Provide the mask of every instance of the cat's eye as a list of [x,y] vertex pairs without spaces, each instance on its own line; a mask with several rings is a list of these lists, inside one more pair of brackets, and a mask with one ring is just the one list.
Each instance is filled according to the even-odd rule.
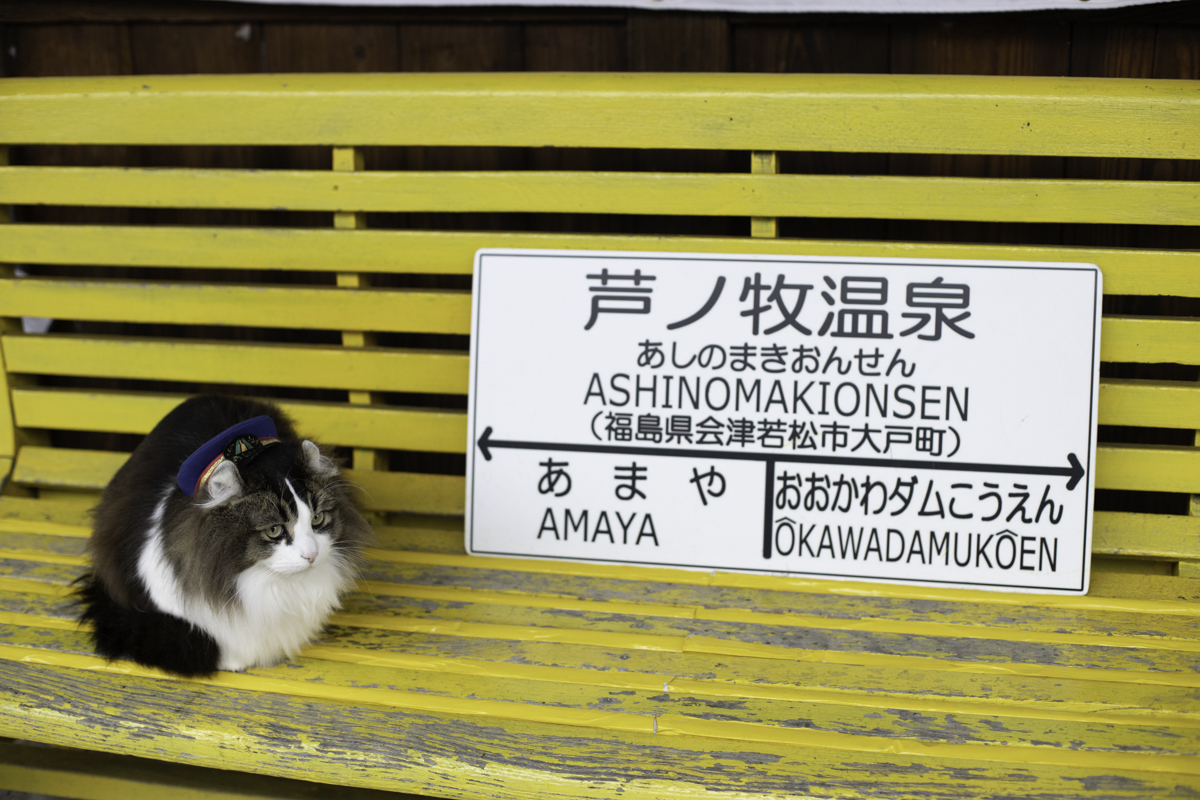
[[314,529],[317,528],[323,527],[327,520],[327,514],[323,511],[318,511],[312,515],[311,521],[311,525]]
[[280,524],[274,524],[265,533],[267,538],[272,541],[277,541],[282,539],[286,531],[285,527]]

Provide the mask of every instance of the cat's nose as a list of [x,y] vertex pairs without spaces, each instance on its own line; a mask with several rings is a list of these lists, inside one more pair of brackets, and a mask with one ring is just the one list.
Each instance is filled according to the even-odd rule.
[[312,555],[303,553],[301,555],[310,565],[314,563],[316,559],[316,554],[315,552],[311,554]]

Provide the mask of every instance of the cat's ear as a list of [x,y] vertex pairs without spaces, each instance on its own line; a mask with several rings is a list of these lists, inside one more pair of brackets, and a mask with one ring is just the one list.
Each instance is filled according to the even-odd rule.
[[337,467],[334,461],[322,454],[318,446],[310,440],[303,440],[302,447],[305,459],[309,467],[315,474],[324,476],[333,474],[337,472]]
[[229,461],[223,461],[217,467],[206,483],[205,488],[206,497],[202,505],[208,507],[219,505],[242,494],[243,486],[236,465]]

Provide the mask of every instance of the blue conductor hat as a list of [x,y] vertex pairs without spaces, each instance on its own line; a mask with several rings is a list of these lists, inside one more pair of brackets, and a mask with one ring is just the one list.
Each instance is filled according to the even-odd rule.
[[180,468],[177,481],[179,487],[187,496],[195,497],[222,461],[247,462],[253,459],[267,447],[279,442],[274,422],[269,416],[262,415],[242,422],[227,429],[209,440],[190,455]]

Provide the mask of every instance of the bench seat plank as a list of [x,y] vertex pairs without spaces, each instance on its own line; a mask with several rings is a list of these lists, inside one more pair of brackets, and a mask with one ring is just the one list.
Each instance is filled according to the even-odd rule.
[[[658,732],[616,732],[540,722],[469,718],[436,710],[414,712],[264,691],[257,676],[221,676],[221,686],[147,678],[134,671],[113,674],[97,669],[87,683],[77,681],[77,670],[0,659],[0,705],[7,710],[0,735],[24,724],[23,736],[95,749],[189,760],[194,763],[312,780],[475,797],[609,797],[617,790],[629,797],[717,797],[748,792],[796,795],[818,788],[824,791],[864,792],[886,785],[896,797],[951,798],[966,793],[986,798],[1036,789],[1048,795],[1077,796],[1085,782],[1102,781],[1110,797],[1163,797],[1195,779],[1182,773],[1076,766],[1094,754],[1064,755],[1071,766],[988,761],[1007,748],[916,743],[897,754],[888,748],[843,750],[824,732],[787,731],[784,743],[746,741],[717,721],[707,721],[706,732],[726,734],[717,739],[693,733],[681,718],[662,718]],[[34,712],[37,697],[53,696],[76,711],[73,716],[52,722]],[[185,742],[174,737],[172,720],[185,708],[193,730],[204,733]],[[290,719],[304,719],[303,731],[285,721]],[[966,750],[983,758],[957,758]],[[107,709],[122,708],[119,718],[107,714]],[[851,745],[866,746],[854,736]]]
[[[995,660],[991,649],[979,650],[978,641],[1011,643],[1012,650],[1029,645],[1030,652],[1076,647],[1112,647],[1196,653],[1197,616],[1149,617],[1144,614],[1064,609],[990,607],[984,601],[973,605],[967,622],[962,606],[945,603],[936,612],[925,611],[930,602],[894,602],[881,607],[862,598],[849,599],[807,595],[800,602],[793,594],[784,608],[776,606],[763,610],[721,604],[730,594],[703,591],[693,604],[640,603],[607,599],[608,584],[581,580],[566,588],[582,595],[582,600],[527,592],[420,585],[421,576],[391,575],[371,569],[359,592],[348,597],[336,624],[380,627],[387,630],[422,632],[420,620],[439,620],[486,625],[488,629],[462,628],[463,635],[495,638],[505,626],[530,625],[546,631],[559,629],[636,634],[648,649],[672,649],[674,636],[715,635],[747,641],[780,641],[793,648],[806,638],[822,649],[844,649],[871,640],[878,653],[890,649],[895,636],[967,640],[952,655],[957,659],[975,651],[983,661]],[[0,578],[67,587],[83,570],[82,546],[72,543],[34,549],[36,536],[3,533],[0,557],[5,562]],[[482,560],[470,576],[478,583],[490,578]],[[542,635],[518,631],[512,635],[521,640]],[[667,637],[655,644],[644,637]],[[1028,618],[1028,623],[1018,623],[1021,614]],[[1161,668],[1170,658],[1162,654]],[[623,614],[633,621],[616,620]],[[445,629],[457,635],[458,627]]]
[[[1106,752],[1115,759],[1108,766],[1141,769],[1130,754],[1115,753],[1133,741],[1167,761],[1200,755],[1200,721],[1166,720],[1145,716],[1047,714],[1042,718],[1026,718],[1018,712],[996,715],[991,708],[968,709],[964,704],[931,701],[915,713],[893,706],[889,697],[860,704],[861,698],[847,695],[837,698],[799,698],[708,695],[701,690],[677,691],[657,676],[630,677],[616,693],[610,685],[573,680],[578,670],[561,669],[555,681],[545,674],[510,675],[488,669],[472,674],[406,667],[366,652],[325,648],[314,658],[299,658],[286,669],[254,670],[248,674],[274,681],[302,682],[325,691],[338,691],[346,698],[406,708],[413,692],[509,705],[493,715],[517,719],[526,705],[540,710],[542,717],[593,726],[588,715],[615,726],[644,719],[677,716],[684,719],[741,723],[749,741],[770,739],[772,728],[799,728],[867,739],[910,740],[984,745],[1005,743],[1019,747],[1042,748],[1031,756],[1036,760],[1055,760],[1047,750],[1070,745],[1072,750]],[[91,650],[86,635],[71,631],[21,632],[8,626],[0,628],[0,642],[9,647],[22,647],[87,656]],[[1200,768],[1180,763],[1174,769],[1186,773]],[[370,694],[357,687],[376,688]]]
[[611,613],[480,604],[458,609],[424,610],[433,603],[418,601],[408,605],[384,597],[374,612],[357,614],[349,610],[333,617],[333,624],[386,629],[400,633],[438,633],[458,637],[537,641],[671,652],[697,652],[715,656],[736,655],[779,660],[827,660],[852,665],[867,651],[886,663],[947,670],[970,669],[1034,675],[1100,679],[1115,683],[1144,682],[1200,689],[1200,677],[1193,671],[1197,660],[1194,643],[1184,639],[1154,640],[1144,637],[1070,636],[999,630],[990,636],[960,630],[961,636],[946,635],[946,626],[934,633],[919,632],[935,625],[897,624],[867,620],[841,624],[824,619],[819,626],[804,627],[813,620],[795,619],[795,626],[701,620],[677,620],[639,616],[624,622]]
[[[861,658],[864,663],[770,660],[726,655],[717,663],[704,653],[672,653],[604,648],[586,645],[477,638],[456,638],[434,634],[400,634],[376,628],[335,626],[302,654],[306,662],[318,661],[370,665],[469,677],[491,676],[622,690],[631,689],[726,699],[734,712],[739,699],[777,700],[908,711],[989,715],[1004,718],[1090,722],[1118,725],[1144,724],[1186,730],[1200,727],[1200,701],[1195,688],[1155,684],[1123,683],[1117,693],[1109,681],[1056,676],[1010,674],[961,669],[950,672],[922,667],[915,658]],[[73,637],[70,652],[90,653],[85,636],[74,627],[70,604],[60,594],[24,589],[14,580],[6,580],[0,593],[0,613],[19,608],[30,611],[19,622],[5,621],[0,629],[0,643],[23,646],[62,648],[61,636]],[[298,669],[290,665],[255,672],[272,675]],[[748,673],[757,676],[753,682],[743,680]]]
[[[831,716],[838,699],[751,701],[707,700],[702,688],[680,695],[659,691],[657,677],[639,690],[621,689],[618,694],[581,691],[568,682],[519,678],[492,677],[486,672],[446,681],[442,670],[399,670],[367,653],[365,666],[352,651],[330,654],[327,647],[319,651],[317,660],[303,659],[296,667],[254,672],[256,689],[309,697],[333,696],[356,704],[427,710],[429,696],[470,695],[470,706],[486,716],[504,718],[529,716],[529,705],[511,700],[534,695],[551,706],[535,718],[594,729],[629,729],[621,720],[614,720],[613,696],[620,704],[619,715],[652,716],[660,732],[688,731],[696,735],[720,738],[736,733],[740,741],[805,743],[770,727],[789,719],[806,720],[805,730],[820,731],[838,719],[862,718],[860,733],[852,723],[834,726],[837,733],[822,738],[820,746],[871,751],[869,738],[897,736],[906,743],[887,748],[904,752],[915,744],[907,740],[986,743],[990,736],[969,733],[972,726],[1005,732],[1010,743],[1027,735],[1038,751],[1024,754],[1030,763],[1080,763],[1081,756],[1046,752],[1048,743],[1079,741],[1071,737],[1085,735],[1103,751],[1107,735],[1116,747],[1127,747],[1131,741],[1153,742],[1158,736],[1157,757],[1138,760],[1110,753],[1105,768],[1166,769],[1187,773],[1189,761],[1172,762],[1169,754],[1191,746],[1194,736],[1179,728],[1180,720],[1155,720],[1173,730],[1140,726],[1132,718],[1114,733],[1110,715],[1076,722],[1058,714],[1036,723],[1002,711],[999,724],[984,724],[995,716],[983,712],[977,719],[960,707],[953,716],[942,718],[936,708],[927,707],[915,717],[890,708],[885,698],[864,710]],[[87,645],[81,634],[50,626],[24,636],[10,626],[4,628],[4,656],[56,663],[56,653],[86,653]],[[571,714],[571,708],[599,707],[604,710]],[[37,653],[14,653],[13,647],[36,647]],[[867,714],[892,720],[893,731]],[[147,672],[121,665],[121,672],[137,674]],[[238,676],[221,676],[213,683],[227,683]],[[839,700],[858,706],[853,697],[843,697]],[[698,724],[738,722],[731,731],[728,725]],[[280,677],[292,685],[280,686]]]
[[[485,727],[522,722],[586,729],[588,736],[642,730],[648,716],[657,735],[694,736],[714,741],[798,747],[847,753],[920,752],[955,758],[969,755],[946,747],[1008,742],[983,753],[989,761],[1023,754],[1023,768],[1037,764],[1143,771],[1169,770],[1183,786],[1194,782],[1197,704],[1194,658],[1176,664],[1167,650],[1123,645],[1129,630],[1120,613],[1097,609],[1095,598],[1017,598],[975,593],[982,606],[1018,602],[1032,607],[1011,610],[1018,620],[1045,599],[1053,607],[1078,606],[1072,633],[1052,632],[1058,643],[1017,646],[976,614],[971,619],[981,644],[994,643],[1005,655],[997,662],[970,648],[949,628],[903,631],[904,619],[945,616],[925,600],[908,607],[879,598],[804,593],[787,602],[780,591],[732,592],[695,583],[670,585],[559,574],[573,570],[534,570],[506,577],[485,559],[395,553],[363,595],[351,595],[328,635],[295,664],[241,676],[218,676],[206,692],[244,678],[256,693],[283,693],[296,702],[335,699],[359,709],[379,707],[423,715],[454,705],[457,713],[476,714]],[[39,577],[58,571],[46,590],[29,594],[30,573],[6,569],[44,556],[26,529],[0,535],[0,551],[33,547],[27,556],[0,562],[0,658],[100,669],[62,596],[81,564],[43,564]],[[839,608],[900,617],[901,628],[860,630]],[[728,625],[724,616],[697,617],[695,609],[737,610],[739,603],[763,619],[760,623]],[[1090,621],[1111,632],[1104,644],[1073,643]],[[44,521],[56,539],[80,546],[79,531]],[[1196,622],[1198,606],[1175,604],[1176,612],[1192,609],[1189,617],[1169,616],[1169,623]],[[759,645],[744,655],[720,650],[738,642]],[[811,629],[815,609],[827,615],[830,627]],[[696,602],[692,612],[663,605],[663,600]],[[114,664],[131,681],[148,671]],[[808,639],[779,639],[780,624]],[[1165,619],[1147,606],[1140,616],[1158,623]],[[575,573],[588,573],[592,565],[571,565]],[[702,576],[659,570],[693,580]],[[1114,680],[1130,691],[1112,692]],[[615,602],[612,614],[597,610]],[[761,676],[747,685],[745,674]]]
[[206,145],[400,145],[640,148],[1085,156],[1192,159],[1196,112],[1200,99],[1185,81],[941,75],[839,75],[570,73],[510,73],[186,75],[7,79],[0,87],[0,143]]
[[324,272],[471,274],[475,250],[488,247],[737,253],[792,255],[1057,261],[1097,263],[1104,273],[1104,290],[1110,294],[1200,296],[1200,252],[1140,249],[872,242],[725,237],[612,235],[540,233],[267,228],[17,224],[0,225],[0,247],[13,262],[39,264],[84,264],[139,267],[251,269]]
[[[404,676],[380,671],[383,667],[374,662],[374,658],[367,653],[367,661],[374,663],[373,672],[365,672],[360,668],[353,669],[328,667],[319,667],[324,671],[320,677],[312,674],[313,663],[307,660],[301,662],[299,666],[284,670],[287,679],[302,681],[311,686],[314,680],[326,685],[331,680],[336,681],[336,685],[344,687],[357,685],[361,686],[384,685],[392,692],[399,691],[406,693],[404,698],[392,697],[390,699],[404,708],[411,700],[406,695],[418,685],[421,691],[445,694],[447,690],[435,682],[431,686],[427,680],[412,675]],[[723,721],[735,720],[745,722],[747,718],[743,711],[750,710],[751,724],[757,726],[778,721],[780,714],[786,716],[799,714],[811,723],[815,720],[821,721],[821,711],[828,711],[828,697],[825,702],[814,706],[807,704],[800,708],[780,708],[783,704],[777,701],[767,705],[746,702],[746,700],[735,704],[715,705],[711,701],[707,704],[697,699],[691,700],[690,706],[686,704],[674,712],[686,718],[698,714],[702,720],[711,720],[715,717]],[[85,652],[89,649],[85,639],[79,638],[83,634],[75,633],[61,633],[64,628],[54,625],[40,627],[36,626],[37,633],[31,634],[32,638],[19,636],[17,632],[7,631],[12,635],[5,637],[6,642],[22,642],[24,646],[35,646],[44,650],[54,642],[53,649],[63,652]],[[665,706],[666,700],[659,696],[658,682],[654,679],[654,697],[643,697],[643,704],[650,703],[639,712],[633,699],[628,699],[628,694],[623,694],[622,714],[635,714],[640,713],[658,715],[672,715],[672,709]],[[582,720],[574,715],[564,715],[559,710],[566,702],[566,708],[602,705],[597,697],[592,700],[570,693],[569,687],[564,687],[563,700],[557,700],[556,712],[559,716],[559,721],[563,722],[563,717],[571,717],[565,722],[569,724],[581,723]],[[466,685],[457,689],[461,692],[469,692],[469,697],[475,700],[486,700],[490,697],[494,697],[494,690],[487,690],[487,685],[494,685],[494,680],[480,680],[478,674],[468,681]],[[514,687],[509,679],[505,679],[498,699],[511,705],[511,698],[527,696],[531,690],[519,682]],[[326,656],[323,661],[329,661],[330,657],[336,662],[356,663],[358,656],[346,651],[331,656],[327,648],[319,650]],[[1129,742],[1129,736],[1149,735],[1147,729],[1134,729],[1126,728],[1118,732],[1122,742]],[[1020,723],[1013,722],[1004,726],[1008,731],[1009,740],[1020,737]],[[541,686],[537,691],[543,702],[551,703],[555,693]],[[1184,741],[1188,741],[1185,735],[1181,741],[1181,733],[1169,734],[1163,733],[1169,735],[1175,747],[1182,746]],[[33,602],[27,598],[23,606],[26,610],[36,608],[36,598]],[[965,724],[971,724],[962,712],[959,708],[959,714],[953,717]],[[1070,736],[1085,733],[1080,730],[1074,734],[1062,733],[1062,722],[1055,729],[1070,740]],[[1031,728],[1031,736],[1035,735],[1046,736],[1046,729]],[[511,714],[518,715],[523,714],[524,709],[508,709]],[[869,735],[878,735],[878,727],[868,728]],[[1109,717],[1105,717],[1103,724],[1111,733]],[[389,698],[384,698],[374,697],[373,702],[388,702]],[[756,730],[742,729],[742,735],[754,734]],[[986,740],[985,736],[971,736],[972,741]],[[853,730],[853,726],[846,728],[842,728],[839,733],[847,735],[847,730]],[[772,735],[760,730],[760,734],[769,740]],[[277,670],[264,670],[277,678]],[[764,722],[762,714],[774,715]],[[643,692],[650,693],[650,687],[643,685]],[[1090,734],[1090,741],[1103,741]],[[434,674],[442,674],[444,669],[434,669]],[[962,728],[956,728],[956,735],[962,735]],[[1163,752],[1169,749],[1158,746],[1157,751]],[[926,714],[922,718],[927,723],[930,715]],[[722,709],[714,715],[711,709]],[[494,711],[504,717],[505,711]],[[562,675],[556,684],[563,684]],[[931,729],[939,728],[935,721]],[[1074,729],[1067,723],[1066,730]],[[813,726],[805,726],[821,728],[820,723]],[[1006,712],[1001,711],[1001,717],[1006,716]],[[923,739],[928,740],[930,735],[926,734]],[[571,698],[575,700],[574,706],[570,702]],[[740,714],[731,714],[736,709]],[[72,640],[68,643],[64,636]],[[323,660],[318,653],[318,661]],[[363,701],[371,703],[371,698]],[[1045,739],[1040,740],[1044,747]],[[419,680],[414,685],[412,680]],[[926,707],[925,711],[933,711]],[[851,698],[841,698],[846,701]],[[70,627],[70,620],[66,623]],[[1171,723],[1165,720],[1164,724]],[[342,697],[347,697],[343,692]],[[839,717],[845,718],[844,714]]]
[[478,212],[801,217],[1049,223],[1192,225],[1200,223],[1200,200],[1190,184],[1176,181],[1127,181],[812,175],[752,175],[620,172],[508,171],[466,172],[440,171],[361,171],[350,174],[329,171],[71,167],[0,167],[0,203],[10,204],[370,212]]
[[[937,636],[1057,645],[1110,646],[1195,651],[1200,605],[1176,609],[1190,613],[1165,614],[1142,611],[1040,606],[1036,598],[1019,606],[991,604],[985,597],[974,600],[968,622],[958,602],[806,593],[802,598],[791,592],[612,580],[601,583],[586,577],[530,574],[494,568],[487,559],[469,559],[465,568],[405,565],[406,552],[386,551],[368,568],[359,592],[346,599],[346,613],[360,618],[380,612],[389,617],[424,618],[511,624],[515,614],[531,625],[640,632],[692,630],[692,626],[782,628],[873,635]],[[67,587],[83,568],[84,539],[7,531],[0,534],[0,558],[23,562],[8,568],[20,571],[26,561],[60,565],[61,570],[44,572],[42,577]],[[634,615],[644,622],[604,624],[618,615]],[[395,629],[395,620],[381,623]]]
[[[793,598],[792,609],[760,610],[722,606],[720,593],[710,593],[706,603],[687,605],[589,599],[609,585],[595,580],[576,580],[571,588],[581,600],[555,595],[531,594],[514,589],[483,591],[473,588],[398,584],[407,577],[370,568],[364,595],[351,596],[333,623],[412,633],[441,633],[457,636],[565,642],[669,651],[728,652],[743,643],[746,654],[764,658],[811,658],[794,651],[850,652],[857,650],[901,656],[988,663],[1002,657],[1015,663],[1054,664],[1064,668],[1095,663],[1143,674],[1146,663],[1153,663],[1160,683],[1200,686],[1200,680],[1186,677],[1200,648],[1195,636],[1196,614],[1163,622],[1138,615],[1076,610],[1071,631],[1062,630],[1066,620],[1040,620],[1036,604],[995,614],[985,603],[964,618],[962,607],[944,607],[940,620],[894,608],[890,614],[872,615],[869,601],[856,613],[851,603],[842,603],[840,613],[812,614]],[[14,546],[0,547],[4,573],[17,579],[56,582],[66,587],[80,573],[85,559],[41,550],[17,550]],[[465,583],[495,576],[488,559],[469,559]],[[512,574],[509,585],[531,585],[525,576]],[[1127,676],[1109,675],[1105,680],[1134,680]],[[1015,622],[1027,615],[1028,625]]]

